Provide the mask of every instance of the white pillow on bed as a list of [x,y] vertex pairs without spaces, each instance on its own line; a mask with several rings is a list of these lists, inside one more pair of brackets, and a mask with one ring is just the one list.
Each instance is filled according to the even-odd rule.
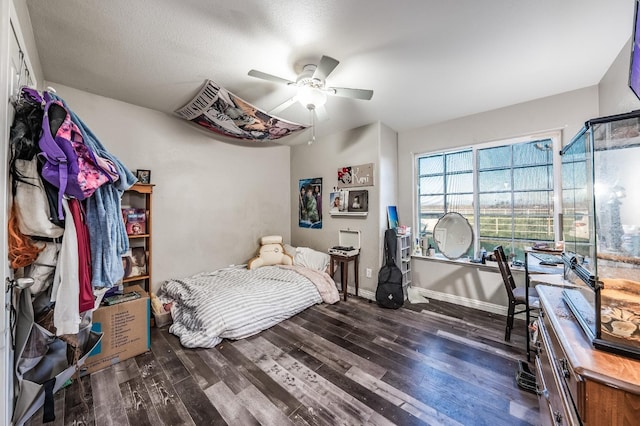
[[286,254],[290,255],[293,258],[295,258],[296,252],[296,247],[291,246],[293,245],[288,244],[284,243],[286,244],[283,244],[284,248]]
[[326,253],[305,247],[294,247],[288,244],[284,244],[285,252],[293,257],[294,261],[294,265],[299,265],[322,272],[326,272],[328,268],[330,260],[330,256]]

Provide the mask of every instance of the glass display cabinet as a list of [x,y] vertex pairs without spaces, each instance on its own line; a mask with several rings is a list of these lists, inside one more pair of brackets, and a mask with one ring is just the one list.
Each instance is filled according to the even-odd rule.
[[563,258],[565,266],[565,278],[578,286],[563,291],[564,300],[596,348],[640,359],[640,189],[635,187],[640,160],[640,110],[629,113],[590,120],[562,151],[563,212],[562,224],[565,247]]

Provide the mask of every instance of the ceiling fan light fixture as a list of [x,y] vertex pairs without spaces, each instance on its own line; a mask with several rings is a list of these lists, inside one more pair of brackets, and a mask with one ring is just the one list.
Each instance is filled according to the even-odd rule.
[[326,102],[327,98],[326,94],[323,91],[310,87],[303,86],[298,88],[297,98],[299,102],[303,106],[308,109],[314,109],[317,107],[324,106]]
[[373,95],[373,90],[369,90],[339,87],[327,87],[326,82],[327,78],[339,64],[339,61],[331,57],[323,55],[318,64],[306,64],[298,75],[295,81],[276,76],[253,69],[248,72],[249,76],[289,86],[295,86],[298,90],[296,95],[272,109],[269,113],[273,114],[280,113],[297,102],[314,114],[312,115],[322,121],[328,118],[324,107],[327,95],[340,97],[366,100],[370,100]]

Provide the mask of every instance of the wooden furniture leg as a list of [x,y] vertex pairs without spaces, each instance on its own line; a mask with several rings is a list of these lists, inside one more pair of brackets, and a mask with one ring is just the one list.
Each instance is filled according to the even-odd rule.
[[335,273],[334,264],[334,259],[332,255],[330,258],[330,275],[333,279]]
[[359,268],[358,263],[359,265],[359,254],[355,256],[355,260],[354,264],[355,264],[354,268],[355,280],[354,278],[355,284],[355,295],[358,296],[359,280]]
[[343,260],[340,261],[341,267],[341,277],[343,293],[344,297],[344,301],[347,301],[348,276],[348,262]]

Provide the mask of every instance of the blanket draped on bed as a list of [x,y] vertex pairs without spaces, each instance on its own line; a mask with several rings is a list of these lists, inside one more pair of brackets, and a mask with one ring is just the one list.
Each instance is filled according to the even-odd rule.
[[268,266],[252,270],[237,267],[223,269],[183,279],[165,281],[158,293],[160,297],[174,299],[174,304],[172,309],[173,323],[169,331],[179,337],[182,345],[186,347],[215,347],[223,338],[240,339],[253,335],[278,323],[313,305],[323,302],[334,303],[340,299],[334,283],[326,274],[296,266],[290,267]]

